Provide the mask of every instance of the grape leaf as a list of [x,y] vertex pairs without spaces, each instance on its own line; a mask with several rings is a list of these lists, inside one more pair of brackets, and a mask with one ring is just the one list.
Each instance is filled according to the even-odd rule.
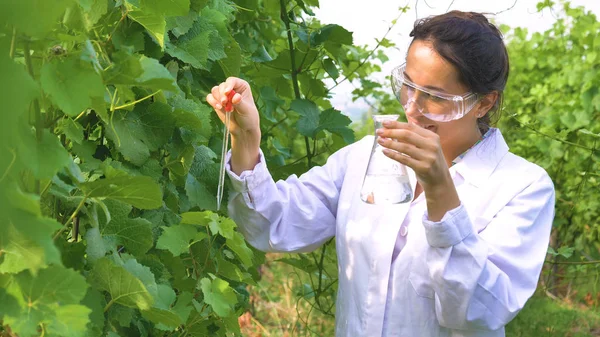
[[211,212],[206,215],[209,220],[208,224],[212,233],[216,235],[217,233],[227,239],[232,239],[233,237],[234,229],[237,225],[231,219],[217,216],[219,215]]
[[51,263],[60,263],[60,258],[58,250],[51,240],[51,234],[62,226],[55,221],[47,218],[39,218],[26,213],[6,219],[0,218],[0,249],[3,253],[3,260],[0,264],[0,273],[17,273],[22,271],[28,269],[35,273],[40,269]]
[[211,219],[210,215],[214,213],[208,211],[204,211],[206,212],[188,212],[181,214],[182,218],[181,223],[184,224],[189,224],[206,226],[210,223]]
[[[3,94],[3,108],[2,119],[6,118],[2,124],[2,128],[12,129],[17,117],[27,108],[32,100],[39,95],[39,89],[36,83],[27,73],[24,67],[15,63],[9,58],[8,53],[3,51],[0,55],[0,83],[0,89]],[[5,2],[0,7],[0,16],[4,14],[10,14],[12,16],[14,12],[7,11],[1,8],[4,6]]]
[[0,303],[3,303],[0,306],[0,320],[5,316],[18,317],[21,310],[21,306],[20,305],[15,297],[9,294],[2,288],[0,288]]
[[18,1],[4,1],[0,2],[0,21],[11,26],[15,26],[17,30],[31,36],[41,37],[50,32],[59,22],[59,18],[74,1],[72,0],[57,0],[53,1],[39,0],[20,0]]
[[126,204],[115,201],[107,201],[106,204],[110,210],[111,220],[102,228],[101,233],[103,239],[125,247],[127,251],[136,256],[140,256],[146,253],[153,245],[152,224],[145,219],[139,218],[129,218],[132,207]]
[[104,15],[108,12],[108,0],[80,0],[79,3],[81,7],[82,7],[84,11],[86,27],[89,31],[100,19]]
[[208,69],[208,60],[217,60],[226,57],[224,42],[215,27],[201,18],[197,21],[195,21],[193,25],[186,34],[182,36],[175,42],[166,44],[166,50],[170,55],[179,59],[184,62],[188,63],[196,68],[203,69]]
[[177,302],[173,307],[172,310],[177,313],[183,322],[187,321],[192,309],[190,305],[193,298],[193,295],[189,292],[181,292],[178,297]]
[[324,68],[331,78],[335,80],[339,77],[339,71],[331,58],[325,58],[323,62],[323,64]]
[[177,126],[192,131],[192,134],[196,137],[185,141],[193,144],[199,142],[205,141],[209,139],[212,131],[210,123],[211,109],[204,104],[200,104],[191,99],[187,99],[179,95],[173,97],[170,102],[174,108],[173,114]]
[[166,16],[183,16],[189,13],[190,5],[190,0],[142,0],[142,8],[149,11]]
[[27,135],[21,137],[19,156],[26,164],[36,178],[51,178],[61,169],[69,165],[72,160],[65,148],[61,145],[57,136],[53,134],[48,130],[41,131],[41,138],[39,142],[35,137],[33,132],[29,130]]
[[84,298],[80,303],[91,309],[91,312],[89,316],[90,320],[90,324],[92,327],[91,331],[103,331],[105,323],[104,311],[104,307],[106,303],[104,296],[98,291],[92,288],[89,288]]
[[238,232],[234,232],[232,238],[226,240],[226,244],[239,258],[246,267],[251,267],[253,258],[254,255],[252,251],[246,244],[244,237]]
[[48,325],[47,329],[49,336],[80,337],[88,337],[87,329],[87,325],[89,322],[89,315],[92,310],[86,306],[80,305],[65,305],[57,308],[54,312],[56,316],[54,318]]
[[178,256],[189,250],[190,241],[194,239],[197,231],[194,227],[185,225],[176,225],[178,226],[166,227],[162,227],[163,232],[157,241],[156,247],[159,249],[167,250],[171,252],[174,256]]
[[142,68],[142,74],[137,80],[137,84],[140,86],[147,87],[156,90],[161,89],[171,91],[176,91],[178,88],[175,80],[167,69],[155,59],[141,56],[140,60],[140,64]]
[[[78,272],[55,265],[42,270],[35,276],[26,271],[16,275],[14,279],[20,291],[22,303],[31,303],[22,310],[18,318],[9,318],[4,321],[12,328],[14,332],[24,336],[35,334],[40,323],[55,319],[63,319],[64,317],[56,317],[69,310],[72,305],[83,308],[77,304],[84,298],[88,286],[83,277]],[[86,310],[89,315],[89,309],[85,308],[77,321],[83,322],[83,328],[88,321]],[[86,329],[78,330],[78,326],[73,328],[71,336],[80,336]],[[49,328],[54,327],[56,322],[49,323]]]
[[157,328],[163,330],[172,331],[184,322],[175,310],[171,308],[176,299],[176,295],[174,291],[170,286],[162,284],[158,284],[157,290],[157,294],[154,307],[147,311],[143,311],[142,314],[145,318],[157,324]]
[[134,258],[130,255],[126,254],[121,254],[123,260],[126,260],[123,265],[124,268],[143,283],[146,289],[153,299],[153,306],[156,306],[157,302],[159,298],[158,293],[158,286],[156,283],[154,274],[151,272],[150,268],[141,264]]
[[57,127],[58,131],[62,133],[69,139],[78,144],[82,143],[84,138],[83,129],[81,125],[72,119],[67,117],[67,118],[62,119],[57,123]]
[[251,56],[252,61],[260,63],[263,62],[269,62],[273,60],[265,48],[265,46],[261,44],[261,45],[257,47],[256,51],[252,54],[252,58]]
[[112,120],[106,121],[109,125],[107,131],[107,135],[116,145],[119,150],[127,160],[138,166],[142,166],[150,157],[150,152],[155,151],[168,142],[172,135],[175,127],[175,121],[174,117],[171,113],[171,107],[165,104],[159,102],[155,102],[150,105],[138,104],[133,111],[128,112],[119,110],[112,113],[115,114]]
[[178,38],[183,35],[187,33],[192,27],[194,23],[199,17],[198,13],[192,11],[185,16],[169,17],[166,19],[167,25],[167,30],[171,32],[174,36]]
[[145,176],[135,176],[121,175],[119,176],[106,178],[80,184],[80,187],[88,197],[95,198],[104,198],[118,200],[126,203],[141,209],[151,209],[160,207],[162,204],[162,193],[160,187],[152,178]]
[[103,76],[105,84],[114,84],[135,85],[139,84],[138,78],[142,76],[143,70],[141,63],[141,56],[128,53],[124,51],[114,52],[112,57],[114,64],[103,71]]
[[298,130],[302,135],[310,137],[314,137],[315,136],[319,126],[319,110],[316,104],[310,100],[302,99],[295,99],[291,104],[291,109],[301,115],[301,117],[298,121],[296,125]]
[[217,273],[222,276],[233,281],[241,282],[250,277],[249,273],[243,273],[238,266],[226,260],[219,256],[217,259]]
[[185,182],[185,190],[190,202],[191,206],[196,206],[202,209],[216,210],[216,184],[218,176],[219,165],[213,161],[217,155],[209,148],[205,146],[198,146],[195,151],[194,162],[193,162]]
[[136,86],[148,88],[152,90],[158,90],[177,91],[177,86],[175,80],[167,68],[154,59],[142,55],[132,54],[122,51],[113,54],[114,63],[113,66],[106,69],[103,74],[104,79],[106,84],[119,84],[131,86]]
[[316,43],[320,44],[326,42],[330,42],[338,44],[349,45],[353,45],[353,33],[347,30],[341,26],[333,24],[329,24],[322,27],[318,33],[315,38]]
[[133,20],[137,22],[143,26],[162,49],[165,45],[165,39],[166,23],[164,15],[165,14],[153,12],[147,9],[142,9],[132,6],[130,2],[128,2],[128,8],[127,15]]
[[98,227],[93,227],[88,230],[85,235],[86,245],[86,253],[89,261],[94,262],[99,259],[105,256],[107,252],[106,248],[102,239],[102,236]]
[[99,290],[108,292],[111,297],[111,303],[117,303],[129,307],[145,310],[149,309],[153,303],[153,298],[148,292],[146,288],[142,282],[123,267],[116,265],[107,258],[102,258],[96,262],[88,278],[88,280],[92,286]]
[[227,57],[223,59],[218,61],[218,62],[222,69],[225,77],[235,76],[239,76],[241,67],[242,56],[241,55],[241,49],[236,40],[230,37],[225,46],[225,53]]
[[352,144],[355,140],[354,135],[354,131],[348,127],[352,121],[348,116],[341,114],[341,112],[332,108],[333,109],[328,109],[322,112],[319,119],[319,126],[315,132],[322,130],[326,130],[341,136],[347,144]]
[[276,92],[274,88],[269,86],[265,86],[260,89],[260,99],[264,102],[265,108],[261,111],[261,115],[265,117],[272,122],[277,122],[273,115],[277,108],[283,105],[284,102],[285,101],[278,97]]
[[229,316],[233,311],[234,306],[237,302],[237,298],[235,292],[229,285],[229,283],[219,278],[215,278],[212,282],[209,278],[203,278],[199,285],[204,295],[204,299],[213,309],[216,314],[222,317]]
[[150,310],[142,311],[142,316],[147,319],[157,324],[157,328],[159,328],[162,330],[173,331],[184,322],[181,319],[178,314],[170,310],[167,310],[155,308],[151,308]]
[[196,206],[202,209],[216,210],[217,206],[216,201],[216,192],[209,188],[209,186],[203,181],[199,179],[191,174],[188,174],[186,181],[185,186],[186,193],[192,206]]
[[44,64],[41,70],[40,79],[42,88],[51,98],[54,103],[68,115],[73,117],[79,115],[84,109],[92,107],[92,97],[103,97],[105,88],[102,82],[102,78],[93,68],[91,63],[83,61],[76,57],[68,57],[64,60],[56,58],[49,62]]

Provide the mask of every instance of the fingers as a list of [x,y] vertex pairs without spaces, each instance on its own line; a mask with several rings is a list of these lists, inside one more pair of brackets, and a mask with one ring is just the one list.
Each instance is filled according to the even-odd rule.
[[[242,95],[249,87],[246,81],[234,77],[230,77],[224,82],[223,82],[217,86],[213,87],[211,93],[213,97],[220,106],[218,109],[228,106],[228,102],[230,102],[234,105],[241,103],[243,97]],[[235,91],[235,95],[232,98],[230,94],[232,90]],[[214,107],[217,105],[210,104]]]
[[391,149],[402,154],[405,154],[415,159],[420,160],[426,159],[427,152],[411,144],[399,142],[389,138],[378,138],[378,143],[382,145],[384,148]]
[[397,140],[399,142],[411,144],[417,147],[421,148],[426,144],[426,139],[418,134],[409,130],[405,129],[396,128],[392,129],[388,128],[382,128],[377,130],[377,135],[381,138],[385,138]]
[[237,91],[235,92],[243,93],[244,91],[249,89],[249,86],[247,82],[239,78],[235,77],[228,77],[225,83],[226,84],[225,89],[225,93],[227,93],[232,90]]
[[210,105],[216,110],[220,110],[224,107],[221,101],[222,96],[219,91],[219,88],[220,87],[216,86],[212,88],[211,93],[207,96],[207,100]]
[[218,90],[220,94],[220,102],[224,107],[227,102],[227,94],[225,88],[226,90],[226,83],[222,83],[218,86]]
[[431,136],[431,134],[436,134],[426,129],[415,124],[406,123],[402,122],[394,121],[384,121],[383,124],[384,128],[390,129],[394,129],[405,130],[411,131],[419,135],[426,137]]
[[390,149],[384,148],[383,153],[390,158],[413,169],[416,172],[420,172],[424,171],[424,166],[421,161]]
[[234,105],[236,105],[240,103],[242,99],[242,95],[238,93],[236,93],[233,97],[231,101]]

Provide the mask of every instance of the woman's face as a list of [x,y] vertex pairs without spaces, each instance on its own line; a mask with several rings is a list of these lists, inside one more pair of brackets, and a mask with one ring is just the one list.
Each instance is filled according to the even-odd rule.
[[[449,94],[462,95],[468,92],[469,88],[459,82],[458,72],[454,66],[440,56],[435,50],[432,43],[428,41],[415,40],[410,47],[408,53],[405,72],[408,79],[420,86]],[[453,148],[460,148],[474,139],[478,139],[481,135],[477,126],[477,115],[481,109],[479,102],[473,109],[460,119],[447,122],[437,122],[429,119],[420,113],[414,105],[410,105],[406,111],[406,116],[409,122],[416,124],[438,134],[443,148],[447,152],[453,152]],[[450,160],[455,158],[446,158]]]

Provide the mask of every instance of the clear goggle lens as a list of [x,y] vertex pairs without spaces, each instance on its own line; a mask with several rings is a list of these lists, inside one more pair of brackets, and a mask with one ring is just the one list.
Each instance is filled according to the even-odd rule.
[[467,114],[478,102],[478,98],[476,94],[470,92],[463,95],[455,95],[443,93],[422,87],[412,82],[406,78],[404,74],[406,65],[404,64],[392,70],[391,80],[392,88],[395,95],[402,105],[405,111],[411,108],[414,108],[429,119],[440,122],[446,122],[458,119]]

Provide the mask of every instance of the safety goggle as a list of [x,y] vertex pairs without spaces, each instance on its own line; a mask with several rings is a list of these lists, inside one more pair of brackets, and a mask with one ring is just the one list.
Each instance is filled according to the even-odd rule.
[[475,106],[478,101],[478,95],[470,92],[462,95],[454,95],[440,92],[422,87],[405,78],[406,63],[392,70],[391,79],[392,88],[396,97],[406,111],[412,106],[423,115],[429,119],[440,122],[447,122],[461,118],[465,115]]

